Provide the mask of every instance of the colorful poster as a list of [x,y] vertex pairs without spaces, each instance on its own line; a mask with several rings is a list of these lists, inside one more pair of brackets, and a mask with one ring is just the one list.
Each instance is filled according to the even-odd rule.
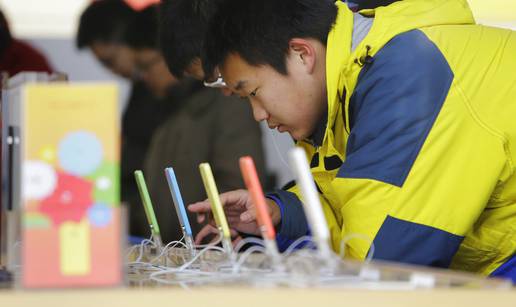
[[118,285],[121,280],[121,233],[119,207],[119,145],[120,139],[117,88],[113,85],[75,84],[34,84],[25,86],[21,109],[21,127],[22,177],[21,188],[23,212],[22,267],[22,282],[25,287],[66,287]]

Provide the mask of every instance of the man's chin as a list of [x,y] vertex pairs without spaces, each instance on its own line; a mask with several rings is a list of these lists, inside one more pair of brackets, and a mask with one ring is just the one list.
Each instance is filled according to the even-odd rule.
[[296,130],[290,129],[292,128],[286,128],[285,126],[281,126],[277,129],[275,129],[277,132],[282,134],[284,133],[288,133],[292,139],[293,139],[296,141],[301,141],[306,140],[309,136],[309,134],[305,134]]
[[296,141],[302,141],[306,139],[306,137],[302,134],[299,133],[295,131],[284,131],[286,132]]

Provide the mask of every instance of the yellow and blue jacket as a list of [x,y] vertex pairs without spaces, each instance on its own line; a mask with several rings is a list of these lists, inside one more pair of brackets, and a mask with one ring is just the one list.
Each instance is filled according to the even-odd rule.
[[[373,258],[438,267],[446,267],[489,275],[511,276],[516,281],[516,178],[515,174],[516,144],[516,32],[476,25],[466,0],[404,0],[387,6],[361,11],[364,16],[375,17],[370,31],[355,50],[351,51],[353,14],[344,3],[337,2],[338,16],[327,42],[326,66],[328,103],[327,116],[310,141],[297,143],[306,150],[331,232],[333,249],[338,250],[341,240],[359,234],[355,239],[346,240],[349,257],[364,259],[374,246]],[[302,211],[296,187],[278,191],[269,196],[281,204],[282,219],[279,234],[290,239],[306,234],[309,230],[304,220],[297,218]]]

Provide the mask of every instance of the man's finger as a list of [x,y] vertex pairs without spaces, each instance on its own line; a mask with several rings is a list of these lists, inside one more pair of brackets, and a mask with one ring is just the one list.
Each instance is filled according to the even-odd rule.
[[231,238],[233,238],[240,235],[239,234],[236,230],[234,230],[236,229],[230,228],[230,234]]
[[241,222],[240,217],[227,217],[227,221],[230,226],[235,226],[233,225],[237,224]]
[[205,201],[195,203],[188,205],[188,210],[192,212],[199,213],[203,213],[211,211],[211,207],[209,201],[205,200]]
[[245,204],[245,199],[247,195],[247,191],[245,190],[239,189],[241,190],[236,190],[227,192],[220,194],[220,198],[222,205],[228,207],[234,205],[240,205]]
[[211,244],[217,243],[221,239],[220,234],[218,231],[217,233],[213,239],[208,243]]
[[237,236],[232,242],[233,247],[236,247],[234,246],[238,245],[239,242],[243,240],[241,236]]
[[243,212],[240,216],[240,220],[245,223],[248,223],[253,221],[256,220],[256,213],[254,209],[253,209]]
[[200,225],[201,224],[206,220],[206,214],[197,214],[197,221]]
[[196,245],[200,245],[204,239],[206,237],[211,234],[218,234],[218,229],[212,225],[206,225],[199,231],[195,238],[195,243]]

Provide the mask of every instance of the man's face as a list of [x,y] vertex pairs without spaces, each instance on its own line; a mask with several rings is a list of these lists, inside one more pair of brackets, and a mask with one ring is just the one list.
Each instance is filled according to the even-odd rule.
[[237,54],[230,54],[221,68],[222,75],[229,88],[237,95],[249,98],[252,108],[255,121],[266,121],[271,129],[276,129],[280,132],[288,132],[295,140],[304,140],[312,134],[317,124],[327,107],[326,98],[326,88],[324,75],[320,76],[309,71],[297,55],[290,53],[287,57],[287,75],[282,75],[270,66],[251,66]]
[[91,45],[91,49],[95,56],[103,65],[114,73],[128,79],[132,79],[134,75],[135,71],[135,55],[133,51],[129,48],[120,44],[100,42],[96,42]]
[[136,50],[136,68],[138,77],[142,79],[157,98],[166,96],[170,87],[177,83],[177,79],[171,74],[167,67],[163,57],[159,51],[152,49]]

